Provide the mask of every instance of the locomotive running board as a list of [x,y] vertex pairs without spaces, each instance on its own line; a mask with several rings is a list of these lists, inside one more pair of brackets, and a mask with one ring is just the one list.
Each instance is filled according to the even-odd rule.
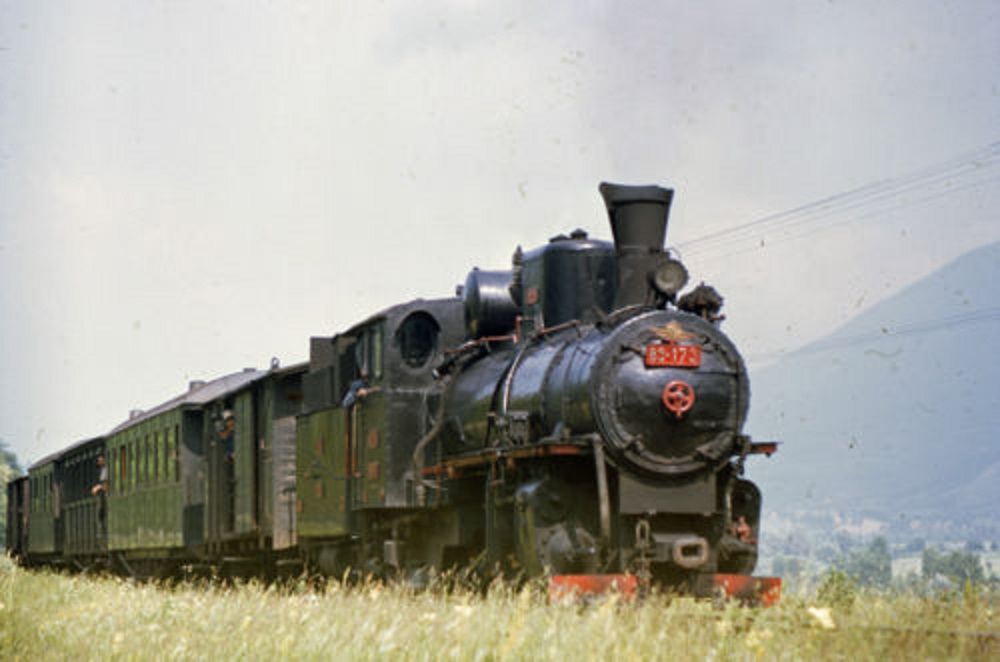
[[[550,600],[574,599],[586,599],[609,594],[618,594],[623,600],[630,601],[640,595],[640,583],[637,575],[627,574],[590,574],[588,575],[555,575],[550,578],[548,591]],[[747,575],[725,574],[716,574],[711,576],[711,595],[731,599],[735,599],[746,605],[768,607],[776,605],[780,599],[782,582],[780,577],[759,577]]]

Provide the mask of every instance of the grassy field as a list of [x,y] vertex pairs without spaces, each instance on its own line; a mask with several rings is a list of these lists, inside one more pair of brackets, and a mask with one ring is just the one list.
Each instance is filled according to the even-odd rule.
[[611,599],[594,604],[550,603],[539,591],[498,588],[485,595],[438,591],[412,592],[399,587],[346,588],[334,583],[320,590],[298,586],[275,587],[256,584],[159,586],[116,579],[29,572],[0,559],[0,660],[120,659],[457,659],[461,660],[546,659],[595,660],[692,659],[735,660],[772,659],[1000,659],[999,595],[974,591],[924,598],[912,596],[836,595],[831,605],[807,596],[786,596],[779,607],[759,610],[735,606],[715,607],[709,602],[654,596],[636,606]]

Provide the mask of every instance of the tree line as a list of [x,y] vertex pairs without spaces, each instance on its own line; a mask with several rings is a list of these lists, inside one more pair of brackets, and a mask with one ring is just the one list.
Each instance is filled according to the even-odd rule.
[[0,441],[0,550],[5,549],[6,537],[7,493],[6,485],[9,481],[21,475],[22,472],[15,454],[1,438]]

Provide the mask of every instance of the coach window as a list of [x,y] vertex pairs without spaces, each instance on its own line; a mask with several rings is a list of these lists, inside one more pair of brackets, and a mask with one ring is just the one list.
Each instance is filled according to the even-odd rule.
[[119,449],[119,494],[125,494],[128,486],[128,453],[126,445],[122,445]]
[[172,432],[172,427],[166,427],[164,433],[164,441],[165,445],[164,452],[164,473],[165,481],[169,482],[172,478],[172,472],[174,464],[173,456],[174,456]]
[[138,468],[140,463],[140,459],[137,452],[138,446],[134,439],[129,441],[128,445],[129,449],[129,455],[131,459],[129,470],[129,487],[131,492],[134,492],[138,482]]
[[171,458],[170,466],[171,476],[175,481],[178,480],[179,474],[179,458],[180,452],[179,448],[180,442],[179,425],[175,425],[171,433],[169,442]]
[[155,482],[159,485],[162,481],[162,474],[163,470],[162,463],[163,445],[162,434],[158,429],[153,436],[153,458]]
[[356,366],[359,374],[367,374],[370,380],[381,380],[383,369],[382,349],[383,333],[383,326],[381,322],[367,328],[360,335],[354,349]]
[[180,469],[181,439],[179,429],[179,424],[174,427],[172,450],[173,452],[173,476],[175,481],[180,481]]
[[371,378],[371,373],[369,360],[368,341],[368,332],[361,334],[354,346],[354,356],[355,376],[359,376],[363,375]]
[[150,465],[150,482],[153,484],[158,484],[159,480],[159,449],[158,442],[159,432],[151,432],[149,439]]
[[382,353],[383,343],[383,323],[378,324],[370,330],[370,338],[372,375],[375,380],[381,379],[383,371],[383,357]]
[[166,453],[166,434],[165,430],[161,430],[156,433],[156,453],[158,469],[158,481],[162,483],[166,481],[167,468]]
[[146,434],[141,441],[143,456],[143,481],[144,485],[149,485],[152,481],[151,463],[150,442],[150,438],[149,434]]

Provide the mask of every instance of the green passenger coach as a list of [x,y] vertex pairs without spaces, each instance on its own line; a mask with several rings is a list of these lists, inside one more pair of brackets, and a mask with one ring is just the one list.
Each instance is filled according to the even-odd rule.
[[149,411],[131,413],[130,419],[113,430],[106,441],[110,476],[108,500],[108,547],[114,560],[136,570],[150,561],[157,571],[172,571],[176,565],[218,564],[220,557],[230,564],[260,563],[263,550],[265,561],[271,561],[270,554],[294,545],[293,509],[294,487],[294,417],[301,399],[299,381],[305,366],[280,369],[275,364],[270,371],[249,369],[207,382],[192,381],[187,392]]
[[171,574],[183,568],[245,572],[295,562],[295,417],[302,405],[301,379],[306,369],[305,364],[280,369],[275,361],[269,370],[249,369],[210,381],[191,381],[186,392],[147,411],[132,410],[128,419],[104,436],[83,440],[30,466],[28,476],[9,489],[10,552],[27,564],[59,564],[82,568],[103,566],[135,575]]

